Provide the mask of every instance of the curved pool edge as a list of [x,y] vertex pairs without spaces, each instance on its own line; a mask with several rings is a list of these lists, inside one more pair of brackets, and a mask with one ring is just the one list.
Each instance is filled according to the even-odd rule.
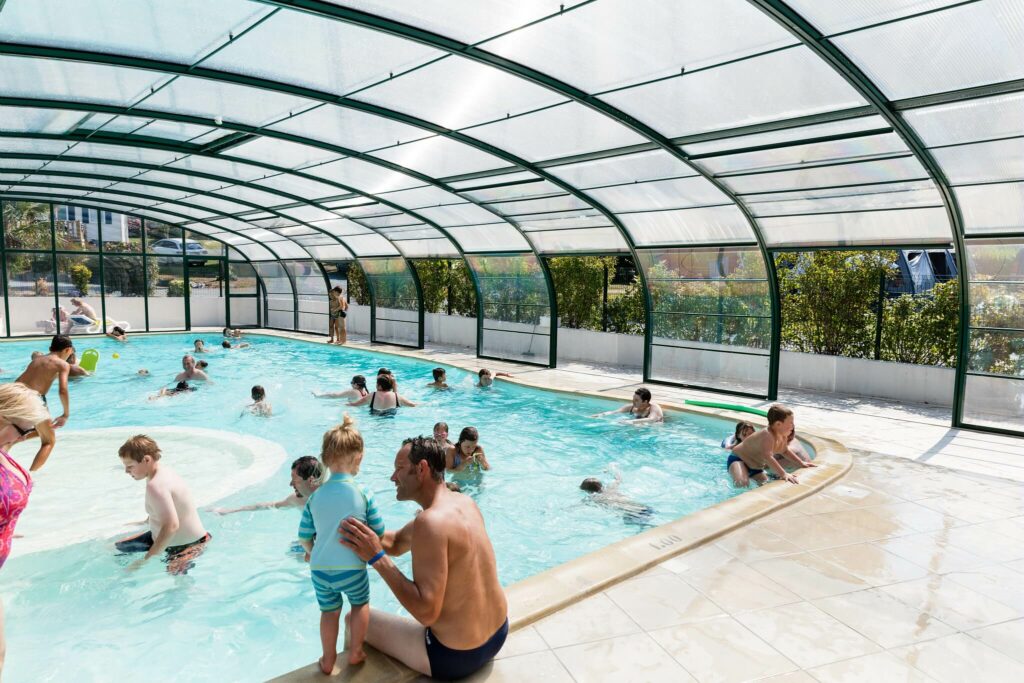
[[[852,469],[853,459],[847,447],[837,440],[801,429],[800,438],[813,446],[818,467],[800,471],[798,485],[775,481],[605,547],[512,584],[505,589],[509,604],[510,631],[515,631],[643,572],[682,553],[692,550],[811,496],[836,483]],[[419,674],[369,647],[367,664],[373,671],[343,668],[335,673],[337,680],[386,681],[393,683],[415,679]],[[362,344],[345,347],[352,350],[369,351],[422,360],[476,372],[479,362],[461,362],[452,358],[441,360],[418,350]],[[691,406],[669,401],[659,401],[663,408],[676,412],[766,424],[766,420],[755,415],[722,409]],[[629,395],[550,387],[518,377],[510,377],[499,380],[533,388],[570,395],[609,400],[628,400]],[[295,683],[324,680],[316,662],[271,679],[272,683]],[[285,338],[313,343],[325,343],[322,336],[273,330],[260,330],[252,334]],[[515,361],[502,361],[514,366]]]

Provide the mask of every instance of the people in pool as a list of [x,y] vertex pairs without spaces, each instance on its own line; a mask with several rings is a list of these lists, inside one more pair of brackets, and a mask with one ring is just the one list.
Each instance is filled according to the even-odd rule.
[[225,339],[221,344],[222,348],[229,350],[235,350],[249,348],[250,344],[246,342],[242,342],[233,344],[229,341]]
[[206,347],[205,342],[201,339],[195,339],[194,342],[194,353],[208,353],[209,349]]
[[481,368],[478,372],[478,382],[475,386],[483,388],[490,387],[493,383],[494,378],[499,377],[512,377],[511,373],[501,372],[494,373],[486,368]]
[[239,329],[225,327],[222,331],[222,336],[228,338],[237,339],[241,339],[243,332]]
[[196,364],[197,369],[205,372],[208,369],[209,365],[208,361],[204,360],[199,360]]
[[129,439],[120,447],[118,454],[127,474],[136,480],[146,480],[145,506],[149,531],[118,541],[114,546],[122,553],[144,552],[145,556],[130,565],[128,569],[137,569],[150,559],[162,554],[169,574],[185,575],[205,549],[212,537],[204,528],[187,485],[179,475],[161,462],[161,450],[154,440],[144,435],[136,435]]
[[16,381],[36,391],[43,409],[47,410],[46,395],[55,379],[58,381],[58,391],[64,414],[52,421],[52,429],[39,430],[36,424],[36,429],[27,431],[23,436],[30,439],[39,434],[41,439],[40,446],[29,470],[35,471],[41,468],[48,458],[56,442],[54,429],[62,427],[70,417],[70,403],[68,387],[68,380],[70,373],[70,366],[67,360],[74,352],[73,344],[67,336],[57,335],[52,338],[48,354],[36,355]]
[[479,445],[479,434],[476,428],[468,426],[461,430],[458,441],[446,450],[445,457],[446,469],[453,472],[462,472],[468,470],[491,470],[490,466],[485,455],[483,447]]
[[730,451],[737,445],[756,431],[754,425],[746,421],[739,421],[735,427],[734,434],[727,437],[721,443],[722,448]]
[[391,380],[393,389],[396,393],[398,390],[398,385],[397,378],[391,370],[385,367],[378,368],[377,376],[385,375]]
[[349,389],[337,392],[313,392],[314,397],[321,398],[344,398],[352,400],[357,400],[366,396],[369,394],[366,385],[366,378],[362,375],[355,375],[351,380]]
[[[416,621],[371,608],[366,642],[421,674],[445,681],[469,676],[493,659],[503,645],[508,633],[508,604],[498,578],[495,555],[479,509],[470,497],[449,491],[444,481],[445,455],[431,437],[406,439],[396,454],[392,479],[396,486],[396,499],[416,501],[424,509],[400,530],[386,532],[382,539],[362,521],[350,517],[341,523],[341,542],[376,570],[404,608]],[[404,575],[390,557],[412,551],[413,579]]]
[[648,389],[641,387],[634,392],[631,403],[614,410],[598,413],[592,417],[597,417],[620,413],[625,413],[633,416],[632,425],[664,422],[664,414],[662,408],[656,403],[652,402],[652,394]]
[[308,499],[303,511],[298,533],[299,541],[310,555],[309,565],[312,582],[321,613],[320,634],[323,651],[319,664],[322,672],[328,675],[333,673],[336,658],[340,611],[347,596],[351,609],[345,620],[349,635],[348,660],[349,665],[359,664],[367,658],[363,646],[370,620],[368,572],[364,561],[378,562],[380,558],[360,558],[352,549],[340,544],[339,521],[357,519],[379,539],[385,532],[384,524],[371,492],[357,483],[354,477],[358,474],[364,451],[364,442],[351,417],[345,413],[342,423],[325,432],[322,442],[321,461],[330,471],[330,476]]
[[155,400],[163,397],[176,395],[195,391],[197,388],[189,385],[187,381],[180,381],[172,388],[163,387],[157,394],[150,396],[149,400]]
[[119,326],[114,326],[111,330],[106,333],[106,336],[120,342],[127,342],[127,335],[125,330]]
[[147,369],[143,368],[138,370],[137,375],[141,377],[147,377],[151,374],[150,373]]
[[446,373],[445,369],[439,367],[432,370],[433,382],[427,384],[427,387],[442,390],[450,388],[446,381]]
[[255,511],[267,509],[292,508],[299,508],[304,507],[309,497],[320,485],[323,472],[323,467],[319,460],[312,456],[302,456],[292,462],[290,484],[293,492],[281,500],[252,504],[234,508],[214,508],[210,511],[221,516],[246,511]]
[[[40,430],[40,434],[48,433],[52,435],[49,413],[39,400],[39,393],[23,384],[15,383],[0,384],[0,568],[2,568],[11,550],[15,527],[21,514],[27,506],[33,485],[31,475],[7,453],[9,446],[21,440],[28,429]],[[3,624],[3,607],[0,601],[0,671],[2,671],[6,649]]]
[[400,396],[394,388],[391,377],[386,374],[379,374],[376,381],[376,391],[346,404],[351,407],[361,406],[368,403],[370,414],[378,416],[392,416],[396,414],[400,406],[415,407],[415,403]]
[[614,476],[614,482],[606,486],[600,479],[589,477],[583,480],[580,485],[580,489],[588,493],[588,501],[622,513],[626,521],[638,522],[645,522],[653,514],[653,510],[649,506],[638,503],[623,495],[619,490],[623,478],[616,467],[612,466],[611,470]]
[[69,366],[69,378],[75,378],[89,376],[93,374],[81,367],[78,363],[77,357],[75,353],[72,353],[67,359]]
[[444,422],[437,422],[433,427],[433,438],[440,448],[441,447],[444,452],[453,445],[448,438],[449,430],[448,424]]
[[734,447],[727,460],[727,467],[735,486],[741,488],[747,487],[751,479],[760,484],[765,484],[768,480],[765,470],[769,468],[780,478],[794,484],[798,483],[797,478],[792,474],[786,472],[773,454],[786,452],[787,446],[787,438],[794,429],[794,416],[793,411],[780,404],[772,404],[767,413],[768,427],[751,435]]
[[189,354],[185,354],[182,359],[182,365],[183,371],[174,378],[174,382],[201,381],[208,381],[209,379],[205,371],[197,368],[195,358]]
[[271,404],[266,399],[266,393],[264,388],[260,385],[254,385],[251,389],[251,396],[253,403],[247,406],[247,410],[254,415],[266,417],[272,416],[273,409]]
[[806,468],[817,467],[816,463],[812,461],[796,437],[795,430],[787,436],[787,447],[785,451],[775,454],[780,463],[789,464],[797,468]]

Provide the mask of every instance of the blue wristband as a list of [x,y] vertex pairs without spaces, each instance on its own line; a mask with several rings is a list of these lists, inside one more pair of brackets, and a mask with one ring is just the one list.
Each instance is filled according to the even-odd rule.
[[368,565],[371,566],[375,564],[378,561],[385,556],[385,552],[383,549],[378,552],[368,561]]

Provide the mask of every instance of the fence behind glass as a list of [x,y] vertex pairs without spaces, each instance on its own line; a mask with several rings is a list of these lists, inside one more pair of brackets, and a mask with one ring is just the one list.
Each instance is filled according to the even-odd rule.
[[967,244],[969,327],[969,346],[964,390],[962,394],[962,422],[969,426],[986,427],[1024,433],[1024,236],[1017,238],[980,240],[969,240]]
[[372,294],[373,312],[371,341],[423,348],[422,306],[415,277],[407,261],[400,257],[359,259],[359,264],[365,275]]
[[478,321],[478,354],[483,357],[499,358],[550,366],[555,364],[552,341],[552,299],[546,276],[539,259],[533,254],[513,254],[509,255],[466,255],[479,287],[481,316]]
[[[147,287],[152,291],[156,284],[156,262],[150,262],[147,266],[142,255],[103,255],[103,290],[108,321],[107,330],[112,330],[113,326],[118,326],[127,331],[145,331],[146,315]],[[145,268],[151,268],[148,278]]]
[[714,248],[638,249],[639,264],[645,270],[652,305],[651,320],[649,378],[656,381],[697,386],[721,391],[766,396],[769,388],[771,340],[772,336],[770,294],[764,261],[757,248]]
[[291,330],[295,330],[295,298],[290,278],[282,265],[277,262],[255,262],[253,266],[263,282],[266,294],[264,324],[269,327]]

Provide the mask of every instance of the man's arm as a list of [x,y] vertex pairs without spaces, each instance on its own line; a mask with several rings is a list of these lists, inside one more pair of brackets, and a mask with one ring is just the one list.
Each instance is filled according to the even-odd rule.
[[592,415],[592,417],[597,417],[620,413],[624,413],[628,412],[632,408],[632,404],[628,404],[615,410],[608,411],[602,412]]
[[40,446],[34,459],[30,467],[30,471],[37,471],[45,464],[55,444],[56,440],[54,429],[48,421],[42,421],[35,427],[40,439]]
[[399,556],[411,551],[415,519],[410,521],[398,531],[386,531],[381,538],[382,547],[390,556]]
[[53,422],[53,427],[58,428],[65,424],[70,416],[68,381],[70,370],[70,365],[62,361],[62,366],[58,377],[59,385],[59,395],[63,410],[63,415],[57,418]]
[[271,501],[252,504],[235,508],[214,508],[210,510],[216,514],[224,515],[247,511],[254,511],[268,509],[275,509],[287,507],[295,507],[299,505],[299,499],[293,493],[284,499],[277,501]]
[[147,494],[154,508],[157,517],[161,522],[161,528],[155,539],[153,544],[142,559],[147,560],[159,554],[165,550],[170,540],[180,527],[180,523],[173,502],[170,492],[162,487],[154,486],[150,482],[147,486]]

